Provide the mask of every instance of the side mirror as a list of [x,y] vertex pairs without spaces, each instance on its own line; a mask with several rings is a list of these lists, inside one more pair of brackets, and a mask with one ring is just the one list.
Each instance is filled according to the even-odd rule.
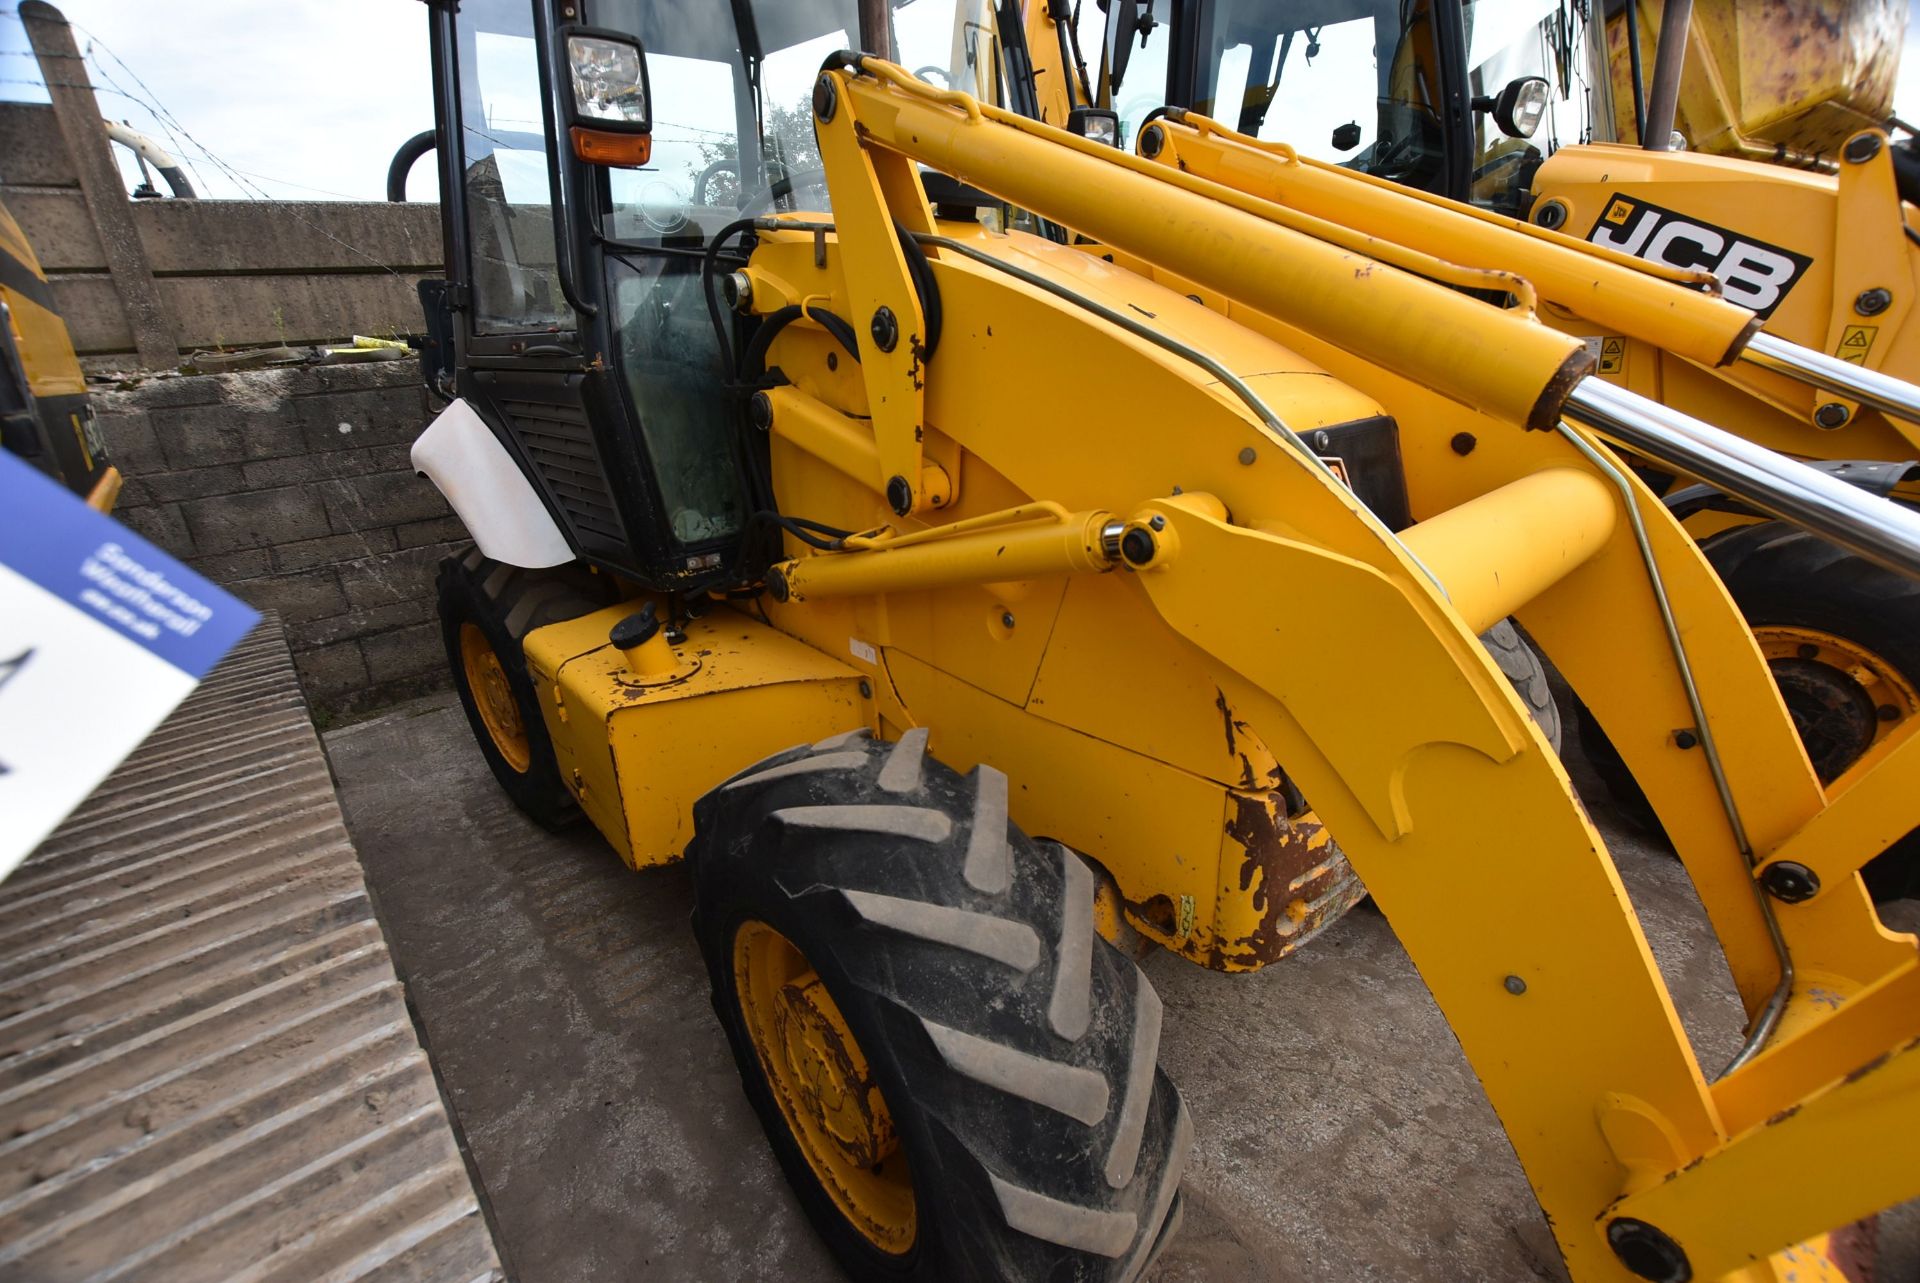
[[570,25],[560,30],[569,77],[569,136],[576,157],[589,164],[631,168],[646,165],[651,155],[650,87],[644,50],[639,41],[624,32]]
[[1550,99],[1550,87],[1546,79],[1534,75],[1511,80],[1497,96],[1481,96],[1473,100],[1473,110],[1491,113],[1498,128],[1507,136],[1518,139],[1530,139],[1537,129]]
[[1331,144],[1335,150],[1343,152],[1350,151],[1359,145],[1362,135],[1361,126],[1356,122],[1348,122],[1335,127],[1331,136]]

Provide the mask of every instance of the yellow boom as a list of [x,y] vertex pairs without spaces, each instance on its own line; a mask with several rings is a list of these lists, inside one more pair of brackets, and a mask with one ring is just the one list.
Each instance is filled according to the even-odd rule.
[[[813,227],[767,220],[750,272],[755,310],[820,292],[845,316],[901,316],[904,350],[923,332],[901,248],[889,228],[920,238],[950,313],[995,317],[993,379],[1018,391],[1002,412],[942,397],[969,384],[971,342],[951,333],[925,386],[911,362],[865,362],[859,374],[881,461],[910,457],[909,433],[949,476],[967,478],[942,526],[906,521],[870,540],[798,556],[780,569],[790,596],[773,620],[844,654],[847,625],[807,614],[814,595],[993,581],[997,542],[979,538],[973,492],[1060,506],[1013,521],[1027,553],[1017,574],[1124,580],[1100,591],[1139,601],[1186,645],[1232,709],[1297,782],[1405,941],[1499,1111],[1577,1278],[1610,1280],[1678,1251],[1698,1278],[1726,1276],[1794,1240],[1920,1192],[1905,1140],[1915,1116],[1920,970],[1913,939],[1885,932],[1853,877],[1889,828],[1910,824],[1920,756],[1901,736],[1846,793],[1822,796],[1747,630],[1686,536],[1653,496],[1559,419],[1587,364],[1580,346],[1522,313],[1494,308],[1259,216],[1223,187],[921,85],[887,64],[864,60],[823,73],[814,98],[839,237],[811,277]],[[1721,937],[1758,1035],[1736,1068],[1710,1075],[1697,1062],[1609,859],[1556,761],[1474,640],[1473,627],[1519,597],[1518,614],[1648,778]],[[1418,525],[1391,535],[1298,443],[1302,424],[1263,397],[1263,370],[1304,370],[1303,357],[1374,399],[1402,424]],[[1173,288],[1147,292],[1093,257],[934,220],[911,171],[923,162],[1102,241]],[[1673,332],[1723,360],[1747,320],[1606,259],[1589,268],[1603,293],[1640,284],[1673,306]],[[902,667],[877,699],[881,724],[961,726],[964,703]],[[1036,354],[1070,345],[1113,370],[1123,390],[1065,398]],[[820,513],[808,460],[776,455],[783,505]],[[1825,871],[1812,895],[1768,880],[1768,864],[1804,853]],[[1287,346],[1267,349],[1179,296],[1190,291]],[[1311,681],[1328,636],[1363,682]],[[1071,413],[1102,423],[1098,443],[1035,429]],[[1015,714],[991,752],[1014,767],[1032,750]],[[942,757],[961,767],[989,751],[985,740],[949,730]],[[1096,789],[1089,763],[1051,761],[1061,793]],[[1129,898],[1145,871],[1110,839],[1104,851]],[[1485,582],[1509,563],[1526,586],[1491,600]],[[903,472],[887,461],[866,478],[870,504]],[[1299,600],[1316,602],[1320,628],[1290,626]],[[1785,1160],[1793,1180],[1755,1180],[1758,1164]],[[1206,333],[1214,366],[1175,336]],[[1609,297],[1611,306],[1659,319],[1657,306]],[[1440,463],[1460,430],[1477,448]],[[1093,533],[1117,526],[1104,560]]]

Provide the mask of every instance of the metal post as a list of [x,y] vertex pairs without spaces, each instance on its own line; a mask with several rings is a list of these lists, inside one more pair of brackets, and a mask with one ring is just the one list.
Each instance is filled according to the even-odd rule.
[[96,99],[69,26],[61,11],[41,0],[26,0],[18,9],[51,99],[54,117],[74,166],[142,367],[167,370],[178,364],[179,352],[173,320],[158,291],[143,242],[138,234],[122,178],[113,158]]
[[862,50],[889,61],[894,59],[891,41],[889,0],[859,0],[860,41]]
[[1900,574],[1920,579],[1920,515],[1777,453],[1590,376],[1577,384],[1564,405],[1564,416],[1653,461],[1688,473],[1767,513],[1804,528]]
[[1631,93],[1636,133],[1636,141],[1644,146],[1646,138],[1646,105],[1638,13],[1639,0],[1629,0],[1625,12],[1626,36],[1629,54]]
[[1669,150],[1677,111],[1678,93],[1683,71],[1693,0],[1666,0],[1662,14],[1652,83],[1641,142],[1645,149],[1659,151]]

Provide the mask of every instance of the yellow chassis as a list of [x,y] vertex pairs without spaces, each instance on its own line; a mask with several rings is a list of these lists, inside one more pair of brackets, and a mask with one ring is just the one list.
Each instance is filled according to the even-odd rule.
[[[554,741],[590,816],[636,865],[677,857],[695,795],[770,748],[864,723],[889,736],[924,725],[936,756],[961,771],[987,759],[1012,777],[1014,819],[1101,862],[1145,935],[1201,964],[1237,970],[1277,958],[1353,902],[1349,862],[1396,927],[1499,1112],[1576,1279],[1632,1279],[1621,1255],[1653,1234],[1683,1252],[1694,1277],[1787,1278],[1779,1249],[1920,1192],[1909,1143],[1920,1114],[1920,954],[1879,922],[1853,871],[1920,819],[1920,748],[1904,726],[1829,796],[1818,785],[1749,632],[1690,540],[1656,498],[1558,417],[1560,399],[1592,367],[1579,340],[1404,272],[1327,229],[1292,229],[1238,191],[919,84],[891,65],[868,60],[823,73],[814,106],[834,217],[768,223],[745,271],[755,313],[812,301],[854,321],[862,360],[841,360],[825,331],[798,321],[771,348],[789,383],[764,395],[780,509],[865,534],[828,553],[800,549],[771,572],[764,622],[724,608],[696,623],[677,660],[640,673],[604,647],[613,612],[532,632],[526,642]],[[1600,835],[1475,633],[1516,613],[1619,745],[1682,853],[1761,1039],[1717,1077],[1698,1064]],[[1390,533],[1315,456],[1302,436],[1385,412],[1397,419],[1416,525]],[[1114,259],[932,216],[914,172],[922,162],[1095,238]],[[922,238],[945,313],[936,354],[897,232]],[[1787,858],[1818,872],[1819,893],[1792,905],[1765,896],[1755,878]],[[1720,341],[1705,313],[1671,334],[1676,345]],[[889,309],[899,341],[870,341],[868,319]],[[1614,289],[1676,292],[1642,273],[1623,273]]]

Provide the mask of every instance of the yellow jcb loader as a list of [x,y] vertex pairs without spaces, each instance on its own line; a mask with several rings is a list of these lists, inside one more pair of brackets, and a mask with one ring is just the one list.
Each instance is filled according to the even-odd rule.
[[[493,774],[537,820],[584,814],[632,867],[688,861],[697,936],[745,1090],[804,1210],[856,1279],[1137,1280],[1175,1230],[1193,1125],[1157,1061],[1161,1000],[1113,937],[1123,927],[1201,966],[1243,972],[1281,960],[1369,891],[1403,940],[1486,1089],[1577,1280],[1787,1279],[1834,1228],[1920,1193],[1920,952],[1881,924],[1856,871],[1920,817],[1920,721],[1897,726],[1841,790],[1822,788],[1747,627],[1687,532],[1602,437],[1808,527],[1901,574],[1920,573],[1920,517],[1598,378],[1584,343],[1398,252],[1363,253],[1339,224],[1285,227],[1221,185],[1030,118],[845,48],[894,49],[885,6],[841,0],[468,0],[430,5],[448,280],[430,291],[434,389],[450,399],[413,449],[476,540],[441,569],[440,617],[460,696]],[[1699,1063],[1610,859],[1541,728],[1477,636],[1512,615],[1525,624],[1647,783],[1717,934],[1752,1023],[1731,1063]],[[1749,312],[1622,270],[1594,285],[1669,319],[1674,341],[1752,348]],[[1032,54],[983,32],[969,5],[950,34],[954,83]],[[1163,279],[1062,243],[1071,227]]]
[[[1716,68],[1742,57],[1746,108],[1771,138],[1799,119],[1806,142],[1850,119],[1826,174],[1719,156],[1609,144],[1622,75],[1618,58],[1610,82],[1598,6],[1423,0],[1409,6],[1277,0],[1108,0],[1105,14],[1087,4],[1077,32],[1055,18],[1067,5],[1033,5],[1026,12],[1040,116],[1067,121],[1071,102],[1119,107],[1121,141],[1161,164],[1225,184],[1270,206],[1334,221],[1466,269],[1519,272],[1538,288],[1541,320],[1587,343],[1601,378],[1909,505],[1920,498],[1920,407],[1862,395],[1833,366],[1920,380],[1920,231],[1907,224],[1907,199],[1920,196],[1920,160],[1860,111],[1881,91],[1847,106],[1821,97],[1840,71],[1883,77],[1886,44],[1898,50],[1905,12],[1894,5],[1701,6],[1691,44],[1682,14],[1652,65],[1649,137],[1669,138],[1676,102],[1691,103],[1700,121],[1726,82]],[[1871,750],[1920,713],[1920,587],[1807,530],[1784,526],[1703,475],[1631,455],[1637,473],[1688,526],[1751,623],[1823,784],[1840,786]],[[1653,313],[1625,314],[1577,262],[1568,275],[1532,271],[1508,246],[1552,244],[1564,237],[1604,265],[1632,260],[1680,289],[1710,289],[1764,323],[1764,333],[1732,362],[1726,346],[1681,339]],[[1920,893],[1920,836],[1901,839],[1866,871],[1879,898]],[[1644,796],[1592,719],[1578,718],[1582,739],[1610,785],[1634,813],[1650,819]],[[1767,42],[1809,25],[1833,39],[1792,41],[1793,83],[1751,65]],[[1526,242],[1468,232],[1465,217],[1528,234]],[[1431,197],[1419,205],[1382,198],[1387,181]],[[1072,57],[1080,36],[1094,44],[1091,62]]]
[[[1636,146],[1653,135],[1647,124],[1650,108],[1688,150],[1832,172],[1846,142],[1861,130],[1889,125],[1909,14],[1904,0],[1791,0],[1757,5],[1733,0],[1606,0],[1605,47],[1613,105],[1613,138]],[[1671,94],[1671,119],[1664,95]]]
[[122,474],[108,459],[87,393],[86,382],[67,329],[55,305],[43,271],[23,232],[6,209],[0,206],[0,447],[22,458],[78,494],[99,511],[111,512],[122,486]]

